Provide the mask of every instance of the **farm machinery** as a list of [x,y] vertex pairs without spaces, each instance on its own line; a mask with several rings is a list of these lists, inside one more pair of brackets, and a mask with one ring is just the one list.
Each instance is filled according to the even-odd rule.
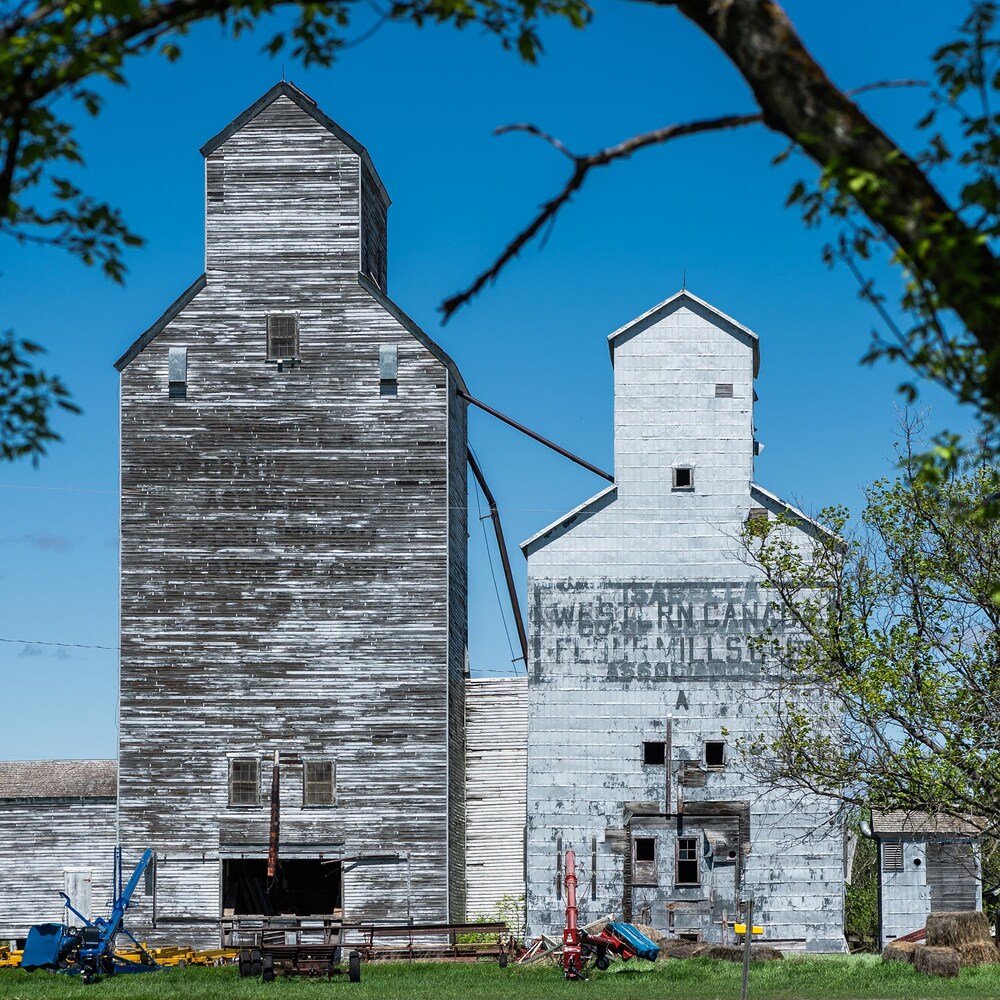
[[578,926],[577,887],[577,877],[575,873],[575,854],[572,850],[566,852],[566,925],[563,932],[562,965],[564,975],[567,980],[579,980],[585,978],[583,972],[592,959],[599,970],[607,969],[610,963],[609,955],[614,955],[625,961],[637,957],[654,962],[659,954],[659,947],[630,923],[609,921],[599,933],[590,933]]
[[[90,983],[102,975],[153,971],[159,966],[124,926],[124,917],[133,895],[153,857],[153,852],[147,848],[123,888],[121,848],[116,846],[114,866],[114,895],[109,916],[90,920],[74,907],[70,898],[65,892],[60,892],[65,908],[83,925],[50,923],[33,926],[29,931],[20,966],[27,971],[50,969],[81,975],[84,983]],[[116,954],[115,943],[119,933],[128,938],[137,950],[135,959]]]

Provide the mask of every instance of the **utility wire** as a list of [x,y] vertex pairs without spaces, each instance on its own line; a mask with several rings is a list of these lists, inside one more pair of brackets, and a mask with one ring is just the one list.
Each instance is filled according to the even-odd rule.
[[117,651],[121,648],[118,646],[111,646],[91,644],[69,643],[28,639],[8,638],[0,637],[0,642],[15,644],[34,645],[73,648],[95,649]]
[[[516,659],[504,610],[498,587],[493,560],[480,499],[481,492],[477,481],[475,492],[480,525],[482,529],[493,583],[501,618],[511,657],[511,664],[515,663]],[[469,448],[478,463],[478,457],[470,444]]]

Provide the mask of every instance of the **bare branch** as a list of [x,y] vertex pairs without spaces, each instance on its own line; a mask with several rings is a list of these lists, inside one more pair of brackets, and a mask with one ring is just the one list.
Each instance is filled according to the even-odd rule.
[[443,317],[442,322],[446,323],[457,310],[477,295],[487,283],[493,281],[510,261],[517,257],[523,247],[534,238],[547,222],[554,219],[557,213],[583,184],[590,171],[629,157],[640,149],[662,144],[681,137],[736,128],[761,122],[761,114],[741,114],[670,125],[632,137],[618,144],[589,155],[577,156],[571,155],[562,143],[531,125],[513,125],[497,131],[525,131],[542,138],[572,160],[574,164],[573,173],[560,192],[542,205],[536,216],[507,246],[488,269],[484,271],[463,291],[445,300],[440,307]]

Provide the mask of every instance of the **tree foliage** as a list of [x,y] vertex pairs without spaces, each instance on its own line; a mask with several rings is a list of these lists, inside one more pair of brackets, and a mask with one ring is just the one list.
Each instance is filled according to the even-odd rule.
[[[808,222],[833,216],[846,230],[827,252],[828,260],[845,260],[862,281],[862,295],[880,310],[885,327],[866,358],[890,357],[906,362],[917,376],[938,382],[975,409],[996,451],[1000,414],[1000,277],[996,257],[1000,120],[991,105],[999,86],[996,0],[973,0],[958,36],[935,54],[936,85],[921,125],[928,139],[922,149],[907,153],[862,110],[855,92],[835,86],[805,46],[785,12],[771,0],[641,0],[678,11],[710,37],[747,81],[757,105],[708,120],[670,124],[587,155],[577,155],[535,126],[519,126],[548,141],[573,162],[571,179],[481,275],[442,305],[446,318],[481,290],[558,213],[591,172],[654,145],[709,131],[761,123],[784,136],[820,169],[818,185],[797,184],[790,200],[802,204]],[[153,53],[176,60],[182,35],[198,22],[215,21],[235,36],[252,29],[263,16],[289,7],[292,25],[264,41],[267,52],[287,51],[306,64],[329,65],[346,43],[360,0],[0,0],[0,231],[17,239],[59,246],[118,281],[123,280],[125,249],[141,242],[113,206],[94,200],[76,185],[68,168],[83,161],[69,118],[74,105],[98,115],[102,100],[94,82],[122,83],[130,57]],[[481,28],[529,63],[541,54],[541,23],[551,17],[581,27],[591,19],[587,0],[391,0],[381,19]],[[888,297],[863,276],[863,263],[881,248],[905,275],[897,305],[913,322],[900,327]],[[938,472],[943,475],[959,460],[962,445],[952,436],[937,442]],[[953,192],[940,182],[957,171],[964,178]],[[952,126],[938,127],[941,116],[954,118]]]
[[994,517],[1000,474],[988,465],[936,482],[926,482],[907,453],[902,476],[871,485],[859,526],[850,530],[845,509],[830,509],[821,516],[830,533],[819,533],[805,551],[784,519],[750,522],[745,535],[746,547],[797,628],[800,640],[786,655],[773,702],[765,710],[778,735],[755,746],[756,757],[768,779],[817,792],[855,806],[982,817],[984,832],[1000,832],[1000,669],[1000,610],[996,586],[1000,575],[1000,522]]

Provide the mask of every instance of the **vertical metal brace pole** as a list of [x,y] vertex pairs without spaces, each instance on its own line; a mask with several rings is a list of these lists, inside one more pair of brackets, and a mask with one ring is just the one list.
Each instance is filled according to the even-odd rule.
[[489,507],[511,604],[526,674],[528,671],[528,643],[517,594],[496,502],[479,465],[470,450],[467,457],[469,465],[486,498]]
[[672,764],[672,716],[668,715],[666,721],[665,741],[664,752],[665,776],[665,800],[664,810],[665,816],[669,816],[671,812],[671,801],[672,797],[671,780],[672,776],[671,772]]
[[748,898],[745,919],[745,929],[741,987],[741,1000],[748,1000],[748,981],[753,927],[754,905],[754,897],[752,891]]

